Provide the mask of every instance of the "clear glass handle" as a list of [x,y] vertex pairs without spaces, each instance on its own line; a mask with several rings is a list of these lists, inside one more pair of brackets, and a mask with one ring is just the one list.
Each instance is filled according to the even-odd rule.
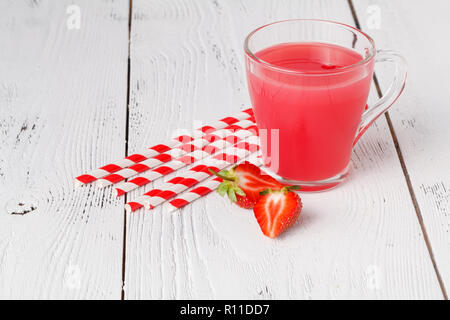
[[376,56],[375,62],[387,62],[393,64],[395,68],[394,78],[390,86],[383,96],[372,106],[369,106],[367,110],[363,113],[360,127],[354,141],[354,145],[370,126],[378,117],[386,112],[391,105],[395,102],[402,92],[405,86],[407,75],[407,66],[404,58],[400,55],[392,51],[382,50],[378,50]]

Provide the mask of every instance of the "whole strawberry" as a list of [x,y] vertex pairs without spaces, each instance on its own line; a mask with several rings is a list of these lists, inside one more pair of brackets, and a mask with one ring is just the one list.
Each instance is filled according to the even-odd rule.
[[268,189],[260,193],[262,196],[253,209],[257,221],[263,233],[270,238],[275,238],[286,230],[296,222],[302,209],[302,203],[300,198],[297,193],[290,191],[299,189],[299,186],[285,186],[278,190]]
[[229,199],[234,202],[239,206],[246,209],[252,209],[261,197],[260,192],[269,188],[276,190],[280,189],[284,186],[272,177],[262,172],[260,168],[248,162],[244,162],[236,166],[229,170],[223,170],[218,173],[210,169],[211,172],[224,180],[218,187],[218,193],[223,196],[228,195]]

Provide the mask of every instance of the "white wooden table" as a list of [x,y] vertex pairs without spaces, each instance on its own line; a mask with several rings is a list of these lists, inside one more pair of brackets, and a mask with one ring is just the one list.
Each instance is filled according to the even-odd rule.
[[[450,287],[450,116],[449,1],[353,0],[353,10],[347,0],[113,0],[0,0],[0,298],[143,299],[255,298],[346,299],[444,299]],[[124,198],[116,199],[111,189],[99,190],[93,187],[73,188],[73,176],[166,139],[178,128],[191,128],[195,121],[216,119],[250,105],[244,74],[242,45],[245,35],[256,27],[272,21],[306,17],[336,20],[360,27],[374,37],[379,48],[389,48],[405,54],[409,65],[409,79],[406,91],[385,117],[381,117],[366,133],[353,151],[350,180],[339,188],[325,193],[303,194],[304,210],[300,223],[277,240],[270,240],[262,235],[252,214],[229,205],[227,200],[212,194],[179,212],[171,213],[158,209],[151,212],[123,213]],[[382,69],[377,75],[383,90],[391,80]],[[140,189],[127,197],[132,200],[144,191]],[[374,88],[371,100],[378,94]]]

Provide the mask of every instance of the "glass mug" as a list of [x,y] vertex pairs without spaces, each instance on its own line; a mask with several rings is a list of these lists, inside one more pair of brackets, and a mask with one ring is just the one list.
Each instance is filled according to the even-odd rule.
[[[375,50],[374,41],[366,34],[348,25],[324,20],[298,19],[277,22],[266,25],[251,32],[247,37],[244,44],[248,86],[257,125],[259,129],[264,163],[270,172],[286,183],[300,185],[303,191],[313,191],[324,190],[335,186],[344,180],[348,173],[348,169],[353,146],[370,125],[394,103],[403,90],[406,79],[406,64],[401,56],[392,52]],[[393,82],[383,97],[372,106],[366,106],[372,80],[375,62],[391,62],[396,70]]]

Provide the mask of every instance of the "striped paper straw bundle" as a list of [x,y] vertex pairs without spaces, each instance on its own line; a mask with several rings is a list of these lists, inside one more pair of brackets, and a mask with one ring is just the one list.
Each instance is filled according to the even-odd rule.
[[[184,179],[175,184],[169,185],[165,185],[162,187],[160,192],[150,197],[147,197],[144,201],[145,208],[152,209],[160,205],[164,202],[172,198],[191,187],[206,179],[212,175],[209,170],[206,172],[196,172],[188,173]],[[244,143],[240,143],[236,145],[236,150],[227,150],[223,153],[213,157],[213,162],[207,166],[217,172],[241,161],[247,157],[253,152],[257,151],[259,147],[258,144]]]
[[183,135],[173,138],[168,144],[160,144],[150,147],[143,151],[143,152],[131,155],[123,159],[116,161],[94,170],[86,174],[76,177],[76,184],[78,185],[87,184],[118,171],[122,169],[156,156],[161,153],[166,152],[181,145],[195,140],[197,134],[201,135],[210,133],[216,130],[222,129],[231,125],[241,120],[247,119],[253,115],[252,109],[250,108],[229,117],[223,118],[210,125],[206,125],[195,130],[195,134],[193,136]]
[[232,164],[234,164],[242,160],[259,149],[258,138],[257,136],[250,136],[247,141],[242,141],[224,150],[223,152],[203,161],[199,164],[189,170],[186,176],[182,177],[177,177],[169,181],[159,189],[155,190],[151,190],[137,199],[126,204],[127,211],[132,212],[143,207],[144,206],[149,209],[152,209],[203,180],[207,179],[212,174],[206,169],[211,168],[217,171],[221,170]]
[[[159,194],[164,191],[161,189],[153,189],[140,196],[137,200],[128,202],[125,207],[128,212],[133,212],[139,209],[144,207],[144,203],[146,199],[155,196]],[[194,186],[196,182],[194,179],[187,179],[182,176],[178,176],[171,179],[164,184],[162,188],[169,188],[176,185],[183,184],[187,188]],[[216,169],[215,167],[211,166],[201,165],[197,165],[191,169],[192,172],[200,173],[202,177],[206,175],[206,177],[210,175],[209,168]]]
[[198,199],[203,196],[204,196],[217,189],[220,184],[223,180],[217,177],[203,183],[189,191],[182,194],[178,197],[168,202],[167,207],[169,212],[171,212],[180,209],[190,203]]
[[[172,168],[171,172],[195,161],[200,157],[209,156],[210,152],[207,151],[219,148],[223,148],[230,139],[234,138],[239,140],[251,134],[255,134],[256,130],[256,126],[252,118],[240,121],[225,128],[203,136],[194,140],[189,143],[181,145],[171,150],[167,153],[162,153],[154,157],[128,167],[102,178],[97,180],[96,185],[101,188],[117,183],[161,165],[165,163],[164,168]],[[141,176],[137,180],[140,184],[135,184],[131,181],[127,184],[131,187],[119,187],[120,190],[129,192],[134,189],[131,185],[138,187],[143,185],[145,176]],[[147,176],[147,183],[155,179],[155,173],[162,173],[159,167]],[[117,195],[121,195],[125,193],[117,191]]]
[[[171,173],[181,168],[200,160],[207,158],[212,155],[225,148],[232,146],[236,143],[242,141],[248,137],[255,136],[257,133],[257,129],[255,124],[249,121],[245,126],[236,128],[235,125],[233,130],[224,129],[229,132],[223,138],[179,158],[173,160],[153,169],[146,173],[127,182],[123,183],[116,187],[117,196],[120,196],[155,180]],[[235,132],[234,129],[239,129]]]
[[[179,196],[174,199],[169,201],[166,205],[166,207],[170,213],[181,208],[204,196],[217,189],[220,184],[223,180],[219,177],[216,177],[200,184],[196,187],[179,195]],[[263,165],[258,157],[253,157],[247,161],[251,162],[257,166]]]

